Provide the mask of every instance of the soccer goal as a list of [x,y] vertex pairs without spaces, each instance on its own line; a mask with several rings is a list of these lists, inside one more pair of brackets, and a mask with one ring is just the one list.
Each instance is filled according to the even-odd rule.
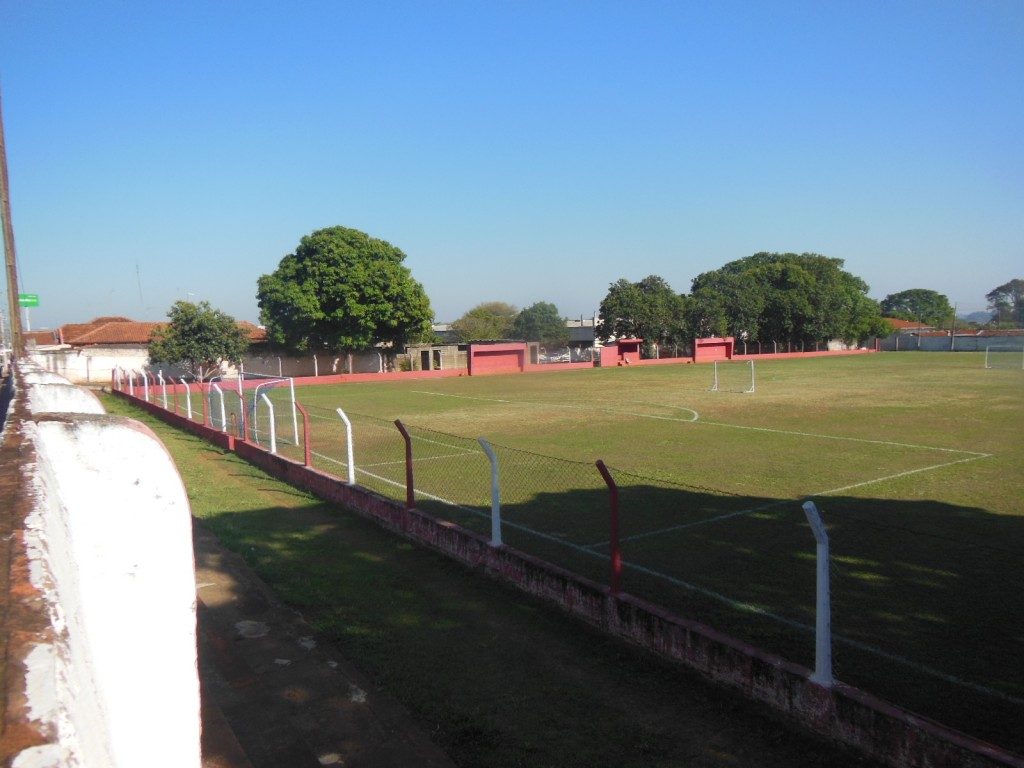
[[715,360],[713,364],[714,368],[713,381],[710,391],[717,392],[753,393],[755,389],[755,368],[753,360],[734,361],[730,360]]
[[1020,347],[1005,345],[986,346],[985,355],[985,369],[1011,369],[1024,370],[1024,347]]
[[[291,435],[295,445],[299,445],[298,413],[296,406],[294,379],[290,377],[280,377],[244,372],[244,381],[257,380],[256,386],[249,385],[244,387],[247,392],[247,412],[249,432],[253,441],[258,444],[268,439],[273,431],[277,439],[287,441],[287,435]],[[270,407],[266,406],[267,399],[271,403]],[[272,417],[275,423],[269,422]]]

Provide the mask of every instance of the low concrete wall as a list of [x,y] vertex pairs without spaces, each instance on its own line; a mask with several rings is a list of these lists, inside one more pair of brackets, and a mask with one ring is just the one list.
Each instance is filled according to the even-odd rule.
[[880,348],[885,351],[936,351],[940,352],[959,351],[984,351],[988,347],[1008,347],[1020,350],[1024,345],[1024,335],[1014,334],[980,336],[966,333],[954,335],[951,339],[950,335],[922,336],[914,334],[894,334],[879,341]]
[[2,478],[5,497],[19,500],[8,519],[13,555],[6,563],[11,608],[3,627],[7,644],[2,750],[16,766],[105,766],[131,768],[139,765],[196,768],[200,765],[200,708],[195,625],[195,591],[189,504],[177,470],[160,441],[139,421],[106,415],[95,395],[25,362],[15,368],[16,389],[4,428]]
[[824,357],[846,356],[868,354],[873,354],[875,350],[857,348],[859,349],[839,350],[829,350],[798,352],[766,353],[762,354],[734,354],[732,360],[754,360],[777,359],[798,359]]
[[584,361],[580,362],[550,363],[528,363],[525,368],[525,372],[532,373],[571,370],[592,369],[595,365],[590,361]]
[[[485,537],[393,501],[358,486],[350,486],[331,475],[268,452],[253,444],[234,440],[235,453],[277,477],[374,520],[394,532],[432,548],[555,605],[591,625],[695,669],[712,680],[734,688],[750,698],[768,704],[797,723],[827,737],[859,749],[872,758],[900,768],[991,768],[998,766],[1024,768],[1024,759],[932,722],[840,682],[828,689],[811,681],[812,671],[735,639],[712,628],[626,594],[612,595],[608,588],[508,546],[493,548]],[[150,405],[148,409],[169,423],[184,426],[185,418]]]

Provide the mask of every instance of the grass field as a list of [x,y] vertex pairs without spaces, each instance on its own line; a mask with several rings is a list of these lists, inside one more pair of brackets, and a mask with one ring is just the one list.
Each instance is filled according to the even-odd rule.
[[[413,434],[418,505],[485,533],[489,531],[489,466],[474,438],[486,437],[499,452],[505,542],[597,579],[608,580],[608,496],[593,461],[603,459],[622,486],[623,589],[806,665],[813,666],[814,542],[799,503],[812,497],[823,511],[831,538],[836,677],[970,733],[1024,752],[1019,724],[1024,718],[1024,580],[1019,569],[1024,533],[1024,370],[985,370],[982,353],[889,353],[880,355],[757,362],[755,393],[710,392],[711,368],[691,365],[584,370],[540,375],[460,378],[297,388],[298,399],[312,411],[316,465],[343,476],[347,470],[338,407],[354,422],[357,482],[404,499],[403,445],[391,421],[400,418]],[[279,417],[278,435],[292,434]]]
[[105,397],[108,412],[133,416],[151,426],[173,455],[188,493],[192,513],[228,547],[239,553],[272,589],[316,628],[318,641],[332,642],[344,657],[400,702],[460,767],[484,768],[864,768],[874,765],[852,750],[830,744],[783,721],[768,708],[708,682],[684,668],[635,649],[565,615],[549,605],[491,579],[479,578],[462,565],[399,537],[369,521],[291,487],[231,454],[170,426],[119,398]]

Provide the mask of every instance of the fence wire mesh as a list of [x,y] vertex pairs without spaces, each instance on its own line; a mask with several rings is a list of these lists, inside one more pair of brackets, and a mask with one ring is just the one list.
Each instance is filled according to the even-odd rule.
[[[958,654],[946,637],[954,616],[984,613],[974,596],[985,592],[994,605],[1021,605],[1010,579],[993,590],[991,572],[1013,572],[1020,551],[1000,542],[996,518],[971,521],[994,529],[982,545],[966,540],[960,516],[938,517],[929,501],[889,502],[881,509],[853,495],[820,498],[819,505],[829,534],[834,676],[899,701],[909,685],[922,689],[926,699],[955,695],[980,711],[995,701],[1015,712],[1022,708],[1020,685],[996,660],[1018,656],[1019,639],[1008,632],[987,632],[979,619],[977,643],[986,645],[987,654]],[[622,590],[699,621],[813,669],[814,665],[816,543],[798,501],[732,493],[609,467],[618,488]],[[609,492],[593,462],[547,456],[492,442],[498,465],[503,543],[601,583],[608,584],[612,549]],[[299,440],[295,442],[286,389],[271,389],[278,453],[302,462],[304,441],[309,439],[313,467],[346,481],[351,471],[357,484],[403,503],[406,497],[405,441],[392,420],[350,412],[353,461],[348,460],[348,428],[334,409],[309,405],[309,436],[299,422]],[[416,506],[487,537],[491,531],[491,466],[477,439],[405,423],[411,439]],[[220,417],[221,395],[192,388],[193,420],[202,423],[208,410],[213,427],[238,434],[248,407],[226,381],[223,386],[224,418]],[[270,415],[264,403],[246,437],[267,445]],[[149,400],[162,405],[162,391],[150,382]],[[184,413],[184,392],[178,391],[178,413]],[[792,472],[800,471],[793,461],[778,461]],[[893,607],[893,589],[899,589],[899,607]],[[956,569],[940,567],[942,562],[957,563]]]

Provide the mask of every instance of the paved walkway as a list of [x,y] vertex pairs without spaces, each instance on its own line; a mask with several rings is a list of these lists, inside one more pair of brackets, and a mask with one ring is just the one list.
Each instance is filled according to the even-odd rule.
[[203,768],[298,768],[326,766],[353,768],[395,768],[411,766],[454,768],[454,764],[412,721],[406,711],[385,693],[377,690],[330,646],[319,642],[314,631],[296,612],[283,606],[238,556],[224,549],[212,534],[194,522],[197,593],[199,597],[199,649],[204,728],[203,745]]

